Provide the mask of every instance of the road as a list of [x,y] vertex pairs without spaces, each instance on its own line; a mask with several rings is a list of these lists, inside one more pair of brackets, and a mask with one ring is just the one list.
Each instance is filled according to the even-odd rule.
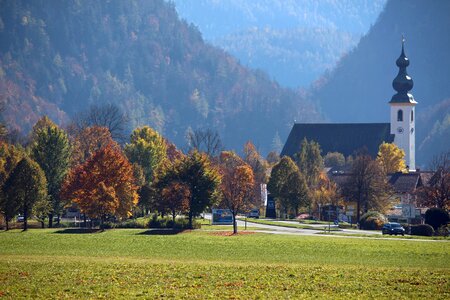
[[[275,234],[280,234],[303,235],[315,235],[319,233],[323,233],[326,226],[322,224],[317,225],[317,224],[307,226],[316,227],[318,230],[312,229],[303,229],[273,225],[269,225],[251,222],[251,219],[247,219],[247,226],[250,227],[259,228],[258,232],[263,232]],[[356,234],[365,234],[380,235],[382,232],[367,231],[359,230],[343,229],[339,232],[343,233]],[[208,213],[204,215],[205,219],[212,220],[212,215]],[[245,221],[241,220],[238,220],[238,226],[245,226]],[[277,221],[283,223],[288,223],[299,224],[298,222],[294,221]],[[332,227],[336,227],[334,224]]]

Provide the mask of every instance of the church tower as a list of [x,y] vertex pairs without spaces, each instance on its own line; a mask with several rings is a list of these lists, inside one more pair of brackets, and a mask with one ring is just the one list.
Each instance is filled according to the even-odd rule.
[[407,73],[406,69],[409,64],[409,60],[404,53],[404,45],[405,39],[402,37],[402,50],[400,56],[396,61],[396,65],[399,67],[399,71],[392,84],[394,89],[397,93],[392,97],[389,103],[391,108],[390,129],[391,134],[395,134],[394,143],[405,152],[405,159],[407,167],[411,171],[415,171],[415,106],[417,103],[412,94],[408,93],[413,87],[413,80]]

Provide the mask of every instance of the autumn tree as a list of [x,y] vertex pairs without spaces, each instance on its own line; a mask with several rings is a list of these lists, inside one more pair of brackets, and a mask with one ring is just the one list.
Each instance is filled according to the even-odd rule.
[[254,201],[252,201],[254,189],[254,174],[252,169],[249,164],[244,161],[237,155],[233,152],[225,151],[220,154],[220,171],[222,176],[221,185],[221,189],[222,197],[221,206],[228,208],[231,212],[233,220],[233,233],[237,235],[237,224],[236,215],[240,212],[247,210],[251,206]]
[[102,224],[107,216],[111,215],[123,218],[131,216],[132,209],[137,203],[138,199],[137,188],[133,174],[133,170],[132,166],[124,155],[115,147],[108,145],[94,153],[86,162],[77,166],[71,170],[63,186],[62,192],[62,196],[76,203],[82,212],[88,215],[92,218],[100,219]]
[[187,210],[190,197],[191,197],[191,192],[189,188],[185,183],[181,182],[173,181],[167,186],[162,190],[161,194],[162,206],[170,211],[173,221],[173,225],[175,229],[175,219],[177,214]]
[[199,152],[206,153],[210,157],[216,157],[219,155],[223,148],[222,142],[218,132],[210,129],[202,130],[189,131],[187,134],[187,139],[189,151],[196,150]]
[[357,219],[359,222],[361,210],[365,213],[369,210],[375,210],[382,211],[386,208],[389,198],[392,194],[390,185],[389,185],[385,174],[378,163],[372,159],[370,155],[365,154],[361,154],[354,159],[350,175],[343,187],[344,196],[357,203]]
[[44,172],[47,180],[47,188],[49,197],[52,204],[52,209],[49,215],[49,227],[52,228],[53,218],[54,215],[58,216],[58,223],[62,207],[59,195],[62,182],[67,173],[69,168],[71,151],[68,137],[65,131],[50,123],[44,117],[42,122],[44,125],[34,127],[33,134],[34,139],[31,146],[31,157],[37,162]]
[[299,207],[309,206],[311,201],[309,196],[309,192],[304,175],[297,169],[292,172],[287,178],[286,182],[283,187],[281,193],[282,191],[282,197],[288,205],[295,212],[295,216],[297,216],[299,211]]
[[119,147],[119,145],[114,141],[108,128],[104,127],[94,126],[83,128],[83,129],[74,133],[71,137],[72,151],[72,158],[71,156],[72,165],[80,164],[84,162],[97,151],[102,148],[110,145],[114,147]]
[[269,166],[273,166],[279,162],[281,158],[280,159],[280,155],[276,152],[274,151],[270,151],[272,152],[269,152],[266,158],[267,162],[268,162]]
[[130,162],[139,164],[143,169],[146,181],[148,183],[152,182],[156,171],[167,157],[167,149],[166,142],[160,134],[153,129],[145,125],[144,127],[138,128],[133,131],[130,138],[130,143],[125,145],[124,151],[130,161]]
[[298,168],[291,158],[285,155],[280,161],[280,162],[273,167],[271,173],[270,178],[267,185],[268,190],[281,205],[286,213],[290,205],[289,200],[286,196],[288,192],[288,188],[284,187],[287,185],[289,176],[293,173],[298,171]]
[[321,153],[320,146],[317,142],[313,141],[309,141],[305,138],[302,142],[300,152],[296,154],[296,159],[297,165],[300,170],[305,176],[307,181],[308,187],[314,187],[323,168],[323,160],[320,153]]
[[87,110],[82,112],[78,114],[73,118],[73,122],[72,127],[77,131],[81,131],[88,127],[103,127],[107,128],[111,135],[114,140],[121,142],[125,140],[126,136],[125,132],[129,122],[129,118],[124,114],[118,106],[114,104],[108,103],[109,104],[97,105],[91,105]]
[[319,177],[317,186],[311,191],[311,196],[314,209],[320,212],[320,207],[327,205],[331,205],[336,206],[340,204],[341,196],[338,187],[336,183],[330,180],[326,174],[322,172]]
[[400,172],[406,171],[406,166],[404,158],[405,154],[404,150],[399,147],[393,143],[387,143],[383,142],[379,147],[379,149],[376,160],[380,165],[382,169],[385,174]]
[[329,152],[325,155],[324,159],[324,163],[325,167],[333,168],[334,167],[344,167],[345,165],[345,158],[343,154],[338,152]]
[[248,164],[251,168],[253,172],[254,176],[254,181],[253,196],[255,200],[259,200],[259,203],[257,203],[258,208],[262,202],[261,193],[261,185],[267,183],[268,179],[268,173],[269,165],[267,161],[261,156],[254,145],[251,141],[247,141],[244,146],[243,153],[243,158],[244,162]]
[[192,228],[193,221],[193,217],[204,211],[207,207],[211,207],[218,199],[220,182],[220,175],[217,169],[212,164],[209,158],[206,154],[194,150],[187,156],[175,161],[172,166],[159,176],[156,184],[159,190],[163,190],[165,187],[169,186],[171,182],[179,182],[184,184],[189,188],[190,196],[187,203],[187,212],[189,220],[189,227]]
[[7,198],[3,191],[4,185],[11,173],[22,158],[24,154],[21,150],[16,147],[5,142],[0,141],[0,211],[3,215],[5,220],[7,231],[9,228],[9,221],[17,214],[19,207],[19,203],[13,201],[9,201],[12,199]]
[[417,190],[418,201],[421,206],[428,207],[435,207],[448,210],[450,209],[450,150],[449,152],[445,152],[438,155],[433,158],[430,167],[433,172],[433,174],[427,184]]
[[24,216],[24,221],[23,230],[27,230],[27,220],[30,215],[35,202],[43,201],[47,201],[47,184],[45,174],[36,162],[25,156],[17,165],[11,173],[3,188],[6,197],[11,203],[15,203],[20,207],[19,210]]

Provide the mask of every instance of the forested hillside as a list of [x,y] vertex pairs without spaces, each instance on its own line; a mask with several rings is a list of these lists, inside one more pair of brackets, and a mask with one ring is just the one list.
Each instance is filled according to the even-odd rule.
[[362,38],[357,48],[341,60],[337,68],[332,73],[318,81],[316,87],[310,97],[319,103],[327,119],[336,122],[389,122],[389,101],[394,93],[392,81],[399,71],[395,63],[401,51],[401,37],[403,33],[406,38],[405,51],[410,61],[408,72],[414,81],[414,87],[411,92],[419,103],[416,108],[417,112],[416,134],[416,150],[419,165],[424,166],[434,154],[450,148],[450,58],[449,54],[450,42],[450,1],[397,0],[388,2],[385,9],[368,34]]
[[149,124],[182,147],[187,129],[212,128],[218,130],[227,147],[241,149],[244,142],[251,138],[264,153],[269,150],[272,139],[278,132],[284,139],[294,121],[317,121],[319,117],[314,106],[289,89],[282,88],[263,73],[245,68],[235,59],[223,51],[204,42],[200,33],[196,28],[179,19],[174,6],[161,0],[143,1],[33,0],[0,0],[0,86],[2,101],[6,102],[5,120],[10,129],[18,129],[25,134],[41,114],[46,114],[59,123],[67,122],[71,116],[93,104],[113,103],[118,105],[131,119],[130,128],[145,124]]
[[328,69],[332,69],[341,56],[357,44],[361,36],[367,32],[383,8],[385,0],[277,0],[256,1],[252,0],[228,0],[224,1],[210,0],[174,0],[177,10],[182,17],[198,26],[205,38],[240,59],[242,63],[266,71],[283,85],[292,87],[307,86]]

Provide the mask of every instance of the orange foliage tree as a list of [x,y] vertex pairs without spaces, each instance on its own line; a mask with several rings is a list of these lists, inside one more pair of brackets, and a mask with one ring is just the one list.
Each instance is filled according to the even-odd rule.
[[77,132],[73,135],[71,140],[73,149],[72,154],[72,164],[76,165],[84,162],[98,150],[108,145],[115,147],[119,147],[117,143],[113,140],[110,132],[107,127],[93,126],[91,127],[87,127],[82,130]]
[[107,216],[111,215],[123,218],[129,217],[133,208],[137,203],[138,199],[137,188],[133,174],[133,167],[119,149],[111,145],[107,145],[96,152],[88,159],[71,170],[62,188],[62,197],[72,201],[77,204],[81,211],[92,218],[98,218],[103,222]]
[[237,226],[236,217],[237,213],[242,212],[250,206],[252,202],[252,198],[254,183],[255,182],[252,168],[233,152],[225,151],[220,154],[222,180],[221,184],[222,200],[222,205],[229,209],[231,211],[233,219],[233,233],[237,235]]

